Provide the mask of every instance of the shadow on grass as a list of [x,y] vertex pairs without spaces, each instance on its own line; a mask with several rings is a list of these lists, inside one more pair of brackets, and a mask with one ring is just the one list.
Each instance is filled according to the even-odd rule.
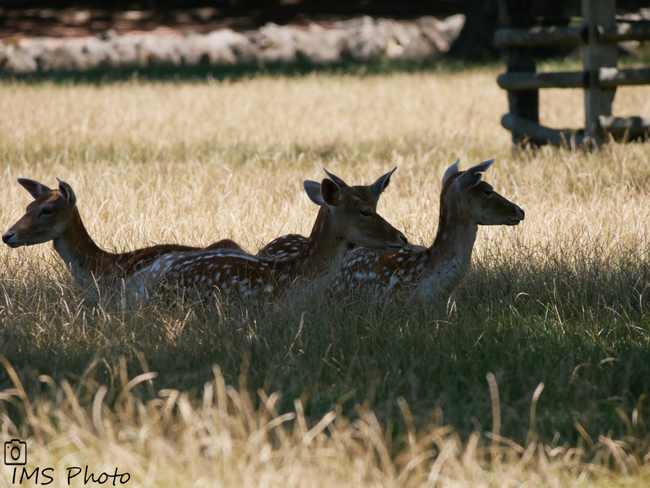
[[496,62],[489,64],[474,64],[446,58],[438,58],[429,60],[391,60],[367,62],[350,61],[334,64],[317,64],[304,61],[292,64],[213,66],[206,65],[175,67],[159,66],[139,69],[125,68],[109,68],[80,72],[43,72],[28,74],[14,74],[0,72],[0,81],[18,81],[28,83],[52,82],[58,84],[91,84],[100,85],[110,83],[139,80],[153,82],[181,82],[234,81],[262,75],[281,77],[305,76],[314,73],[321,73],[360,76],[399,73],[430,72],[457,72],[489,66],[499,66]]
[[[77,389],[108,385],[107,402],[119,397],[122,371],[131,378],[151,370],[159,374],[149,392],[143,387],[136,392],[144,399],[154,398],[161,389],[173,388],[198,398],[205,383],[213,379],[213,365],[218,364],[227,382],[255,398],[258,390],[283,393],[277,406],[280,413],[291,411],[299,398],[309,418],[316,420],[337,407],[348,418],[356,418],[358,405],[369,405],[382,423],[400,423],[399,397],[406,399],[417,427],[452,425],[461,436],[469,436],[472,431],[489,432],[492,428],[492,400],[486,376],[493,373],[499,390],[501,434],[522,444],[533,427],[543,441],[577,444],[581,439],[576,423],[594,439],[610,431],[616,439],[628,434],[622,415],[635,419],[636,435],[648,440],[649,413],[639,408],[650,388],[650,352],[646,294],[650,271],[646,261],[638,254],[617,259],[567,262],[559,254],[554,261],[532,263],[525,259],[516,262],[478,263],[457,295],[455,307],[445,303],[412,303],[401,300],[374,302],[363,300],[341,301],[326,299],[293,307],[280,303],[263,306],[236,306],[192,305],[123,309],[116,297],[94,297],[67,286],[62,296],[57,285],[32,279],[5,283],[5,300],[0,302],[7,318],[0,322],[0,353],[12,363],[31,399],[44,392],[40,374],[51,376],[55,382],[70,381]],[[534,426],[529,425],[533,393],[543,383]],[[0,388],[12,387],[5,371],[0,369]]]

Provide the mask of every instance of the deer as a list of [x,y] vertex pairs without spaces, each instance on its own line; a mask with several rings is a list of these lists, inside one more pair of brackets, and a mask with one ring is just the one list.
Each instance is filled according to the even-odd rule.
[[316,292],[323,283],[328,284],[351,244],[387,251],[395,251],[407,245],[407,238],[379,215],[373,207],[376,203],[376,195],[355,187],[342,186],[327,177],[320,184],[308,180],[303,183],[304,190],[313,201],[322,201],[319,211],[310,236],[297,254],[290,258],[252,256],[225,250],[216,250],[186,255],[174,260],[164,257],[148,269],[152,278],[158,279],[157,292],[164,297],[174,293],[196,290],[201,299],[207,299],[214,295],[227,295],[233,293],[242,297],[260,296],[273,297],[288,291],[299,277],[309,279]]
[[397,252],[384,252],[362,248],[356,248],[346,255],[332,282],[331,291],[335,294],[361,292],[369,292],[376,296],[384,296],[393,292],[410,290],[414,298],[420,297],[426,300],[434,300],[444,293],[451,294],[460,283],[468,271],[479,225],[518,225],[525,217],[524,210],[495,191],[491,185],[482,180],[482,174],[494,163],[492,159],[476,165],[464,171],[458,170],[459,159],[447,169],[442,179],[438,228],[434,243],[429,247],[409,245]]
[[[308,238],[299,234],[289,234],[276,238],[257,252],[256,256],[266,258],[279,258],[284,259],[291,258],[299,254],[301,250],[308,240]],[[359,185],[352,188],[364,195],[364,200],[376,211],[377,204],[380,197],[384,190],[388,187],[392,174],[396,171],[397,166],[389,172],[383,175],[372,184],[365,186]],[[342,188],[350,186],[339,177],[331,173],[327,169],[322,168],[329,178]],[[319,206],[323,205],[323,201],[320,193],[314,191],[307,195],[313,203]],[[309,186],[315,190],[319,183],[310,181]],[[351,244],[351,249],[355,246]]]
[[[101,249],[90,236],[84,225],[76,204],[77,200],[75,193],[69,184],[58,179],[58,189],[52,189],[34,180],[18,177],[18,183],[26,189],[34,199],[26,208],[26,213],[9,229],[3,234],[2,239],[5,244],[13,248],[35,245],[52,241],[55,250],[63,261],[77,283],[82,286],[88,286],[95,280],[116,279],[118,280],[128,278],[138,271],[146,267],[162,256],[172,253],[187,253],[202,250],[198,248],[174,244],[165,244],[152,246],[129,252],[113,253]],[[206,249],[226,248],[233,252],[244,252],[238,244],[231,240],[225,239],[214,243]]]

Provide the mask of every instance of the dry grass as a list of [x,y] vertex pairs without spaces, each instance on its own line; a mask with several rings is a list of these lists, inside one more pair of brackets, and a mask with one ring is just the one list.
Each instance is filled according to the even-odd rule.
[[[319,486],[623,486],[648,482],[647,393],[649,385],[648,254],[650,215],[650,145],[611,145],[598,155],[549,148],[512,155],[508,135],[497,122],[508,107],[491,70],[354,77],[323,74],[294,78],[263,76],[227,83],[121,83],[100,85],[0,84],[0,169],[4,185],[0,218],[4,230],[20,216],[30,197],[14,180],[20,175],[54,186],[56,176],[73,185],[87,229],[104,248],[123,250],[158,242],[205,244],[228,236],[252,251],[287,231],[308,233],[317,210],[302,193],[301,180],[323,178],[322,165],[352,183],[368,182],[399,165],[378,210],[417,244],[430,244],[436,231],[440,177],[458,156],[462,167],[493,157],[498,160],[485,177],[500,192],[526,209],[526,221],[516,228],[481,229],[476,247],[475,265],[451,310],[444,303],[427,306],[317,303],[297,310],[278,303],[274,309],[151,307],[124,310],[111,297],[77,289],[48,245],[16,250],[0,248],[0,351],[16,369],[17,378],[0,374],[1,443],[15,435],[28,439],[32,466],[53,466],[64,477],[66,466],[90,464],[90,469],[130,471],[133,485],[153,486],[212,485]],[[541,117],[551,127],[581,126],[582,101],[578,91],[543,91]],[[619,91],[614,109],[617,115],[650,113],[650,88],[627,88]],[[485,378],[491,372],[502,396],[499,405]],[[534,420],[534,393],[540,382],[545,384]],[[160,376],[129,378],[152,369]]]
[[[293,412],[278,414],[279,392],[268,396],[261,391],[257,408],[246,392],[227,386],[219,368],[214,367],[214,380],[206,383],[200,398],[193,400],[185,393],[170,389],[160,390],[157,399],[145,403],[134,392],[157,376],[152,373],[145,373],[129,381],[124,362],[115,372],[121,382],[121,391],[110,410],[105,403],[108,387],[85,384],[75,391],[66,380],[59,388],[48,376],[40,378],[47,391],[33,403],[29,402],[11,367],[5,363],[18,388],[4,393],[0,400],[13,400],[24,409],[29,428],[13,426],[5,416],[2,437],[7,440],[20,433],[29,440],[28,472],[52,468],[47,473],[58,487],[80,484],[85,471],[69,481],[68,476],[77,474],[76,467],[87,468],[98,480],[102,473],[119,474],[128,486],[184,486],[191,482],[195,486],[343,487],[366,486],[458,486],[477,487],[500,486],[640,486],[650,481],[650,471],[626,449],[626,444],[603,436],[592,450],[595,454],[591,463],[583,463],[584,450],[539,443],[533,431],[526,446],[520,446],[495,434],[488,443],[476,432],[464,443],[450,426],[430,425],[419,433],[415,430],[411,413],[404,399],[398,400],[407,434],[394,439],[367,407],[358,406],[358,418],[352,422],[336,410],[328,412],[318,423],[311,424],[306,417],[301,402],[296,400]],[[79,399],[88,403],[88,408],[79,407]]]

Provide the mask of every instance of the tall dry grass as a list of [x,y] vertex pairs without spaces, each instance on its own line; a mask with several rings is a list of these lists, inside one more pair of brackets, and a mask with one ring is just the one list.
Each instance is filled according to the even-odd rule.
[[[280,414],[277,409],[280,393],[267,394],[259,391],[260,401],[256,406],[246,391],[226,384],[219,368],[215,365],[213,381],[207,382],[197,400],[185,393],[171,388],[159,391],[157,399],[144,403],[137,392],[157,376],[150,372],[129,379],[124,361],[115,371],[121,390],[110,409],[106,403],[108,387],[83,382],[76,390],[65,380],[58,386],[48,375],[40,378],[46,392],[31,402],[11,366],[3,362],[17,388],[3,392],[0,400],[13,402],[24,409],[26,425],[16,427],[5,415],[1,439],[11,439],[18,433],[29,439],[27,472],[32,475],[38,466],[41,483],[57,486],[82,485],[82,479],[100,480],[103,473],[115,477],[116,486],[267,486],[271,487],[434,486],[460,486],[477,487],[500,486],[642,486],[650,480],[650,473],[640,460],[627,452],[624,444],[602,436],[593,450],[595,454],[591,462],[583,462],[584,450],[539,443],[533,429],[526,445],[521,446],[498,436],[498,426],[488,441],[476,432],[465,442],[448,426],[432,424],[424,430],[416,432],[411,412],[403,398],[398,399],[406,434],[394,438],[368,407],[358,406],[358,418],[350,420],[334,409],[316,423],[310,422],[299,399],[291,412]],[[6,467],[0,478],[8,486],[22,475],[22,467],[15,476],[12,467]],[[498,413],[498,393],[494,393],[493,406]],[[495,388],[494,377],[487,378]]]
[[[281,303],[271,308],[152,306],[123,309],[118,290],[78,290],[48,244],[24,249],[0,248],[0,353],[13,365],[1,375],[2,442],[15,436],[28,440],[31,466],[56,466],[57,474],[76,464],[131,471],[132,483],[145,486],[222,485],[313,486],[351,485],[394,486],[612,486],[648,482],[647,412],[649,331],[647,313],[650,147],[646,144],[614,144],[595,154],[548,148],[512,154],[509,135],[498,124],[508,105],[491,69],[465,72],[398,73],[363,77],[323,74],[293,78],[262,76],[232,82],[178,83],[132,82],[100,85],[4,82],[0,87],[0,156],[3,186],[0,219],[4,230],[18,218],[31,198],[14,180],[26,176],[54,186],[56,176],[73,185],[88,232],[106,249],[124,250],[162,241],[201,245],[230,236],[252,252],[278,235],[290,232],[308,233],[317,210],[302,193],[301,180],[323,178],[322,165],[351,183],[370,183],[397,164],[399,168],[379,204],[379,211],[417,244],[430,244],[436,232],[440,179],[447,166],[461,157],[461,168],[494,157],[497,161],[484,178],[526,211],[526,220],[516,228],[482,228],[471,272],[453,304],[331,303],[326,300],[293,308]],[[578,91],[542,92],[541,121],[555,127],[581,126],[582,101]],[[629,87],[616,94],[615,114],[650,113],[650,89]]]

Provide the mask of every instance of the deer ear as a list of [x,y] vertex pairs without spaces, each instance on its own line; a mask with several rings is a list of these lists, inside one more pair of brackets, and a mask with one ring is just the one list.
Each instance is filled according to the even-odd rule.
[[455,163],[448,167],[448,168],[445,172],[442,179],[442,185],[444,186],[445,182],[453,175],[457,173],[459,170],[459,163],[460,159],[458,158]]
[[17,180],[19,184],[25,188],[30,194],[34,199],[38,199],[42,194],[48,191],[52,191],[48,187],[34,180],[23,178],[18,178]]
[[324,179],[321,184],[321,195],[324,202],[331,206],[335,206],[339,205],[341,198],[341,191],[339,186],[333,181],[329,179]]
[[494,159],[490,159],[490,160],[485,161],[476,165],[472,167],[467,170],[473,173],[482,173],[486,171],[493,164],[495,160]]
[[379,178],[376,182],[371,185],[371,190],[374,196],[378,199],[389,184],[391,175],[396,171],[397,167]]
[[331,173],[323,167],[323,171],[327,174],[330,179],[335,182],[338,186],[342,188],[344,187],[348,187],[347,183],[346,183],[339,177]]
[[459,178],[459,184],[463,186],[469,186],[473,187],[477,185],[481,181],[482,173],[486,171],[494,162],[494,159],[490,159],[492,160],[485,161],[466,170]]
[[76,205],[76,196],[72,188],[67,183],[62,181],[57,178],[57,180],[59,183],[59,190],[63,198],[67,200],[70,205]]
[[311,201],[317,205],[321,205],[324,203],[321,194],[321,184],[314,181],[308,180],[303,181],[303,187]]

